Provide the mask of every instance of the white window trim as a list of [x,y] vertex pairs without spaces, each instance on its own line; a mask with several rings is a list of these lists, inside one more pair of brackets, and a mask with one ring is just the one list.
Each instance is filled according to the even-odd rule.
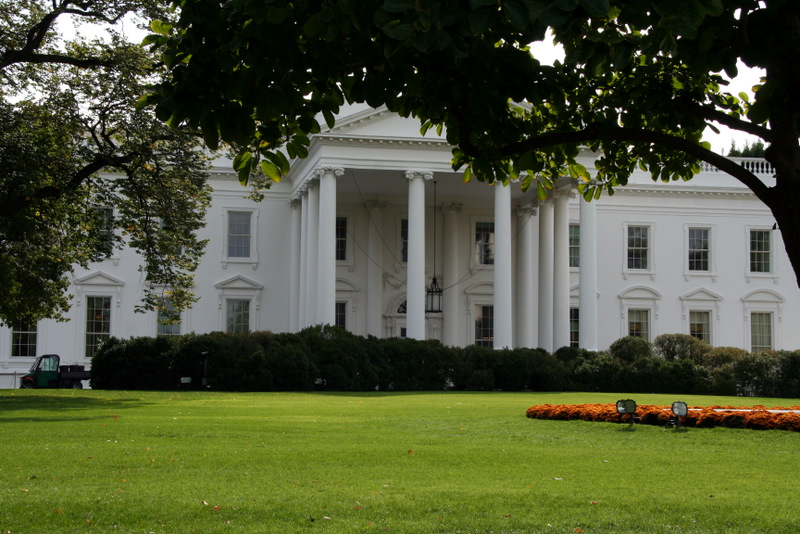
[[[109,336],[118,338],[120,334],[119,327],[120,321],[118,317],[119,312],[114,310],[121,307],[121,295],[122,289],[125,285],[123,281],[101,271],[95,271],[75,279],[74,283],[75,289],[73,322],[75,326],[75,339],[74,352],[82,361],[90,361],[85,358],[86,348],[86,297],[110,297],[112,310],[110,322],[110,329]],[[65,347],[54,351],[65,350]]]
[[711,340],[710,344],[717,347],[720,343],[718,336],[720,329],[720,310],[722,297],[704,288],[700,288],[688,294],[683,295],[679,297],[682,307],[682,332],[688,335],[690,331],[690,311],[710,311],[710,316]]
[[[569,232],[570,227],[577,226],[580,231],[580,221],[578,220],[574,220],[576,221],[571,220],[568,225],[568,232]],[[569,268],[570,272],[577,273],[580,271],[580,267],[574,267],[570,266]],[[580,256],[580,232],[579,235],[579,239],[578,237],[579,245],[578,247],[579,253]],[[568,248],[571,248],[569,244],[568,243]]]
[[751,325],[751,314],[754,312],[763,312],[772,314],[772,334],[773,350],[780,350],[783,348],[782,337],[782,310],[785,300],[782,296],[775,292],[767,289],[757,289],[750,292],[742,298],[744,318],[743,337],[743,346],[752,352]]
[[[776,242],[772,227],[765,225],[754,225],[745,227],[745,276],[747,283],[751,283],[754,279],[758,280],[771,279],[776,285],[778,282],[778,274],[776,248]],[[750,269],[750,255],[751,251],[750,246],[750,234],[752,230],[765,230],[769,232],[770,240],[770,262],[771,272],[752,272]]]
[[[656,264],[654,251],[655,249],[655,224],[651,222],[629,221],[624,221],[622,235],[622,270],[623,278],[627,280],[630,275],[646,275],[650,276],[651,280],[655,280],[656,274]],[[628,268],[628,227],[644,227],[648,228],[648,269],[632,269]]]
[[249,324],[250,332],[260,330],[260,306],[263,290],[263,286],[244,277],[239,275],[214,285],[218,292],[218,319],[219,331],[225,332],[227,329],[227,300],[248,300],[251,302],[250,309]]
[[659,312],[659,302],[662,297],[662,295],[653,289],[645,286],[635,286],[627,289],[619,294],[620,304],[620,333],[619,337],[624,337],[628,336],[628,309],[642,309],[650,310],[649,319],[649,337],[648,341],[652,341],[660,332],[658,328]]
[[346,218],[346,224],[347,233],[346,238],[346,260],[336,260],[336,265],[349,267],[351,272],[354,268],[355,244],[353,239],[355,220],[355,216],[354,212],[348,211],[338,212],[337,211],[336,218]]
[[[254,271],[258,266],[259,260],[258,245],[259,241],[258,236],[259,221],[258,223],[259,211],[255,208],[233,207],[223,207],[222,212],[222,234],[221,265],[224,270],[230,264],[250,264]],[[250,226],[251,234],[250,253],[249,257],[228,257],[229,225],[229,212],[251,213]]]
[[[475,310],[477,306],[494,306],[494,295],[493,284],[489,283],[478,283],[466,289],[465,292],[467,296],[467,321],[466,325],[467,345],[471,346],[475,344]],[[472,232],[471,241],[474,241],[474,226],[472,226]]]
[[[470,223],[469,246],[469,260],[470,272],[473,274],[482,271],[494,271],[494,264],[485,264],[479,263],[475,240],[476,230],[476,224],[479,222],[489,222],[495,224],[495,219],[493,215],[489,215],[485,216],[470,216]],[[495,229],[495,242],[492,253],[495,258],[496,256],[496,227]]]
[[629,314],[630,310],[642,311],[646,311],[648,319],[648,331],[647,336],[642,338],[651,343],[655,337],[654,333],[655,313],[655,306],[639,305],[638,304],[625,308],[624,333],[622,337],[626,337],[630,335]]
[[[120,259],[119,255],[121,248],[127,246],[123,243],[118,244],[112,242],[111,250],[110,254],[99,261],[111,261],[114,266],[118,266]],[[113,226],[113,222],[117,215],[117,211],[113,206],[101,205],[94,205],[95,209],[111,209],[112,225],[112,232],[114,239],[120,235],[120,229]]]
[[[687,282],[690,278],[701,277],[711,278],[712,282],[716,282],[718,274],[716,260],[717,256],[715,235],[716,231],[715,225],[701,224],[684,224],[684,256],[683,261],[684,277]],[[709,257],[709,269],[705,271],[689,270],[689,263],[690,229],[703,229],[708,230],[709,247],[708,251]]]

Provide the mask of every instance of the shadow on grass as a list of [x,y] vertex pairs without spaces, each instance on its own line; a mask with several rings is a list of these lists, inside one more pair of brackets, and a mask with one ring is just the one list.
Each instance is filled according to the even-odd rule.
[[[43,422],[52,421],[62,422],[66,419],[75,421],[105,418],[108,415],[87,416],[79,412],[87,410],[95,410],[99,408],[112,408],[116,410],[140,407],[148,403],[140,399],[116,399],[112,400],[87,396],[57,395],[39,395],[0,396],[0,422],[27,421],[35,420]],[[60,412],[60,415],[30,413],[30,416],[10,418],[3,416],[7,413],[20,411],[43,412]]]

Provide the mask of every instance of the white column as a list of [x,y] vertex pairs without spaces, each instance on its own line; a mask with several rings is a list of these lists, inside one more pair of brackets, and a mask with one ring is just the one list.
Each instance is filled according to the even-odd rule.
[[291,245],[289,291],[289,332],[296,332],[299,330],[300,320],[299,314],[300,292],[300,261],[302,236],[302,213],[300,199],[294,196],[290,201],[291,213]]
[[511,242],[511,206],[510,185],[506,186],[497,181],[494,186],[495,197],[494,216],[494,230],[495,248],[493,277],[494,285],[494,318],[493,347],[496,349],[511,348],[513,344],[512,331],[513,312],[512,305],[512,265]]
[[432,172],[426,171],[407,171],[405,175],[409,185],[408,232],[407,289],[406,299],[407,307],[407,337],[421,340],[425,339],[425,300],[426,296],[425,277],[425,182],[432,179]]
[[555,205],[554,212],[554,265],[553,288],[553,350],[569,345],[570,340],[569,333],[570,284],[569,257],[569,216],[568,205],[571,194],[566,190],[555,190],[554,201]]
[[538,337],[537,333],[538,327],[538,264],[535,260],[535,253],[538,249],[538,230],[537,205],[517,208],[519,232],[517,254],[517,298],[516,307],[517,311],[515,327],[516,335],[516,342],[518,347],[537,348]]
[[553,352],[553,276],[554,262],[553,257],[554,251],[553,246],[554,212],[552,200],[548,198],[539,205],[539,242],[538,315],[538,346],[550,352]]
[[336,276],[336,258],[335,254],[336,236],[336,178],[344,174],[344,170],[340,168],[324,167],[315,171],[319,177],[319,231],[317,299],[317,324],[333,324],[335,320]]
[[300,242],[299,285],[299,308],[298,310],[299,330],[309,326],[306,314],[307,312],[307,300],[308,260],[307,256],[308,252],[308,214],[309,210],[307,188],[304,184],[301,188],[301,219]]
[[305,315],[307,327],[317,323],[317,289],[318,267],[319,225],[319,188],[318,180],[316,177],[308,181],[308,207],[306,257],[306,310]]
[[439,281],[443,289],[443,344],[447,346],[459,346],[458,328],[461,317],[461,311],[458,304],[459,288],[456,284],[459,276],[459,262],[460,256],[458,242],[459,219],[458,214],[462,211],[463,204],[452,203],[441,207],[444,215],[443,262],[443,280]]
[[596,201],[588,202],[580,199],[580,225],[579,272],[579,344],[582,348],[593,351],[598,350],[598,318],[599,320],[597,297],[598,286],[597,277],[597,256]]
[[369,201],[365,206],[368,212],[368,251],[366,292],[367,334],[381,338],[383,309],[382,294],[382,277],[381,260],[383,251],[381,238],[382,224],[382,210],[387,206],[385,202]]

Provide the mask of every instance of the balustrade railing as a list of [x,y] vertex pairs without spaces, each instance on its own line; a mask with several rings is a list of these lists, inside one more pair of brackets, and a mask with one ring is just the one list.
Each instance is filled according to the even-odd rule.
[[[737,162],[743,167],[754,174],[761,175],[767,175],[772,176],[775,172],[773,167],[769,162],[762,158],[731,157],[730,160]],[[717,167],[705,162],[701,162],[701,168],[703,172],[720,172]]]

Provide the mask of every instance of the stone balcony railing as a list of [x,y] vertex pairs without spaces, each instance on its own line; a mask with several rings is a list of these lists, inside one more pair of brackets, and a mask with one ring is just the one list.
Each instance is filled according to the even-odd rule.
[[[730,160],[737,162],[743,167],[754,174],[759,175],[773,176],[775,173],[773,166],[769,162],[762,158],[738,157],[731,157]],[[701,162],[701,172],[720,172],[719,169],[712,165],[705,162]]]

